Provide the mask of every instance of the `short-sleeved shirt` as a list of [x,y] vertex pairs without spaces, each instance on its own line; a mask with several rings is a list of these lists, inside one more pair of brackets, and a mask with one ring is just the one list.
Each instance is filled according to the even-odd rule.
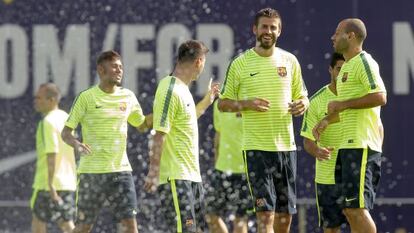
[[248,110],[242,112],[243,136],[243,150],[250,150],[275,151],[287,151],[296,150],[293,129],[292,116],[288,111],[288,103],[301,98],[307,95],[307,91],[304,83],[302,79],[301,70],[299,63],[294,55],[276,47],[273,55],[268,57],[263,57],[257,54],[253,49],[249,49],[232,61],[228,69],[226,79],[220,95],[220,99],[243,100],[253,99],[257,97],[264,98],[270,101],[270,109],[265,112],[260,112]]
[[78,172],[81,173],[108,173],[132,170],[126,153],[128,121],[133,126],[137,127],[143,123],[145,119],[142,110],[134,93],[127,89],[117,86],[114,93],[105,93],[97,85],[80,93],[75,100],[65,126],[74,129],[81,123],[83,143],[90,145],[92,153],[81,157]]
[[195,104],[191,93],[187,85],[178,78],[171,76],[167,76],[160,81],[156,92],[153,109],[153,126],[154,130],[162,132],[166,134],[161,157],[160,166],[160,175],[159,179],[160,184],[167,183],[169,179],[182,180],[186,180],[196,182],[201,182],[201,178],[199,164],[199,146],[197,118]]
[[[65,191],[72,191],[76,190],[76,166],[73,148],[62,141],[61,134],[66,120],[69,114],[59,109],[48,112],[38,124],[36,134],[36,147],[37,157],[35,177],[34,179],[33,188],[39,190],[49,190],[48,181],[48,167],[47,156],[55,156],[55,169],[53,182],[53,186],[56,190]],[[47,155],[52,153],[57,155]]]
[[214,105],[213,116],[213,123],[215,131],[220,134],[219,146],[218,151],[218,158],[216,162],[215,168],[223,172],[227,172],[236,174],[245,173],[244,164],[243,154],[242,147],[242,117],[240,113],[230,112],[219,112],[217,100]]
[[[322,184],[335,184],[335,172],[336,160],[338,152],[338,147],[341,141],[342,132],[340,123],[335,123],[330,125],[323,133],[320,138],[318,145],[322,147],[329,147],[333,148],[330,159],[322,161],[316,160],[315,177],[315,182]],[[327,114],[328,103],[335,100],[338,97],[331,91],[327,85],[322,88],[313,95],[310,99],[310,105],[306,112],[302,123],[301,136],[313,141],[315,140],[312,131],[316,124],[320,122]]]
[[[386,92],[384,84],[379,71],[379,67],[376,61],[367,52],[363,51],[344,63],[337,78],[337,88],[338,100],[341,101],[352,99],[359,98],[371,93]],[[382,152],[382,133],[381,135],[382,124],[380,116],[380,107],[378,106],[373,108],[357,109],[347,109],[340,113],[340,118],[343,129],[343,135],[340,148],[364,148],[368,147],[375,151]]]

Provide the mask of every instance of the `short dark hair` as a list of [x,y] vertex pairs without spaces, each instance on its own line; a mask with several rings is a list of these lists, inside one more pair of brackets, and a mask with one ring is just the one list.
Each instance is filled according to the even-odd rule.
[[347,33],[354,32],[357,39],[362,42],[363,41],[366,39],[367,35],[366,27],[365,26],[362,20],[361,20],[357,18],[350,18],[345,20],[345,32]]
[[113,50],[108,50],[110,51],[105,51],[103,52],[98,56],[96,64],[98,65],[101,64],[106,61],[113,61],[119,59],[120,61],[121,57],[120,54]]
[[179,63],[190,62],[192,62],[202,55],[208,53],[209,49],[205,46],[203,42],[196,40],[187,40],[179,46],[178,53],[178,57],[177,59]]
[[274,18],[278,18],[280,21],[280,27],[282,24],[282,20],[280,15],[278,11],[274,9],[270,8],[265,8],[258,11],[255,16],[255,22],[254,22],[256,26],[258,26],[259,20],[262,17]]
[[334,68],[337,63],[337,61],[341,60],[345,61],[345,60],[342,54],[336,53],[337,52],[333,53],[331,58],[330,65],[331,68]]
[[52,83],[42,83],[39,88],[45,88],[46,92],[46,98],[50,99],[51,98],[55,98],[59,104],[61,97],[61,93],[59,89],[56,84]]

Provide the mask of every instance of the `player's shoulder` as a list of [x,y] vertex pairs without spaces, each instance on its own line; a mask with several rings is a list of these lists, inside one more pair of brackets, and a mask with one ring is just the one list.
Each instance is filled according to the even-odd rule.
[[241,52],[234,57],[231,62],[233,64],[242,64],[246,62],[246,60],[254,58],[255,53],[252,48],[246,50]]
[[43,119],[44,122],[47,123],[54,125],[57,122],[62,121],[66,121],[67,117],[68,117],[68,113],[60,109],[56,109],[48,113]]
[[92,86],[82,91],[78,94],[77,98],[87,98],[91,96],[92,95],[93,95],[98,92],[98,86],[94,85],[96,86]]
[[134,96],[135,96],[135,93],[129,89],[128,89],[124,87],[119,87],[118,90],[119,93],[123,95]]
[[324,98],[326,93],[329,89],[328,90],[328,85],[326,85],[324,86],[317,91],[310,97],[309,101],[314,102],[320,100],[322,98]]
[[290,61],[297,62],[298,60],[296,56],[292,53],[279,47],[276,47],[275,50],[275,55],[281,58],[281,59]]

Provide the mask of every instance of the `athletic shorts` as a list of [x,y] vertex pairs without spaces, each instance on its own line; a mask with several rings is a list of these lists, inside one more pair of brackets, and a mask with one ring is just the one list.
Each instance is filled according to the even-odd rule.
[[364,208],[369,210],[373,208],[375,198],[381,175],[381,165],[382,153],[367,148],[365,149],[340,149],[338,152],[338,158],[337,158],[335,175],[336,183],[341,185],[342,193],[342,208]]
[[343,224],[347,222],[346,218],[342,211],[341,204],[341,191],[339,186],[334,184],[323,184],[315,183],[316,193],[316,198],[318,211],[319,221],[319,226],[324,228],[334,228],[339,227]]
[[296,151],[272,152],[253,150],[245,151],[248,178],[248,182],[255,206],[255,212],[268,211],[273,211],[279,213],[285,213],[294,214],[297,212],[296,205],[296,178],[297,156]]
[[170,179],[168,183],[162,184],[158,187],[158,192],[161,202],[161,211],[165,221],[163,222],[169,227],[165,232],[188,233],[195,233],[199,229],[204,232],[205,226],[205,222],[204,217],[205,213],[204,196],[204,190],[201,182],[195,182],[184,180],[178,180]]
[[109,203],[109,207],[114,215],[114,219],[117,223],[124,219],[134,218],[137,213],[137,201],[135,187],[131,172],[118,172],[114,173],[93,174],[81,173],[78,177],[79,180],[77,196],[77,223],[88,224],[93,224],[95,221],[101,209],[104,205],[104,203]]
[[228,213],[234,214],[238,217],[242,217],[246,215],[248,211],[253,209],[252,200],[250,195],[248,186],[246,176],[245,174],[228,174],[224,172],[215,169],[211,176],[210,185],[207,189],[206,203],[207,209],[207,213],[214,214],[220,216],[224,216]]
[[41,190],[34,189],[31,199],[31,209],[34,215],[39,219],[44,222],[70,221],[73,221],[75,218],[75,191],[56,191],[61,198],[63,202],[59,203],[52,201],[49,191]]

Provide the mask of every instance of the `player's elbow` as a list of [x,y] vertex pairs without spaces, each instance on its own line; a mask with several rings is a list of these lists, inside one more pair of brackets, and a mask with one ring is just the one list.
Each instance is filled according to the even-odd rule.
[[224,112],[225,110],[224,111],[225,107],[225,100],[220,99],[216,100],[218,101],[217,106],[219,110],[219,111]]
[[69,135],[71,135],[71,130],[67,127],[65,126],[62,131],[61,133],[61,137],[64,142],[67,143],[68,143],[69,139]]
[[387,103],[387,97],[386,93],[381,93],[380,97],[379,98],[379,105],[382,106],[386,105]]

